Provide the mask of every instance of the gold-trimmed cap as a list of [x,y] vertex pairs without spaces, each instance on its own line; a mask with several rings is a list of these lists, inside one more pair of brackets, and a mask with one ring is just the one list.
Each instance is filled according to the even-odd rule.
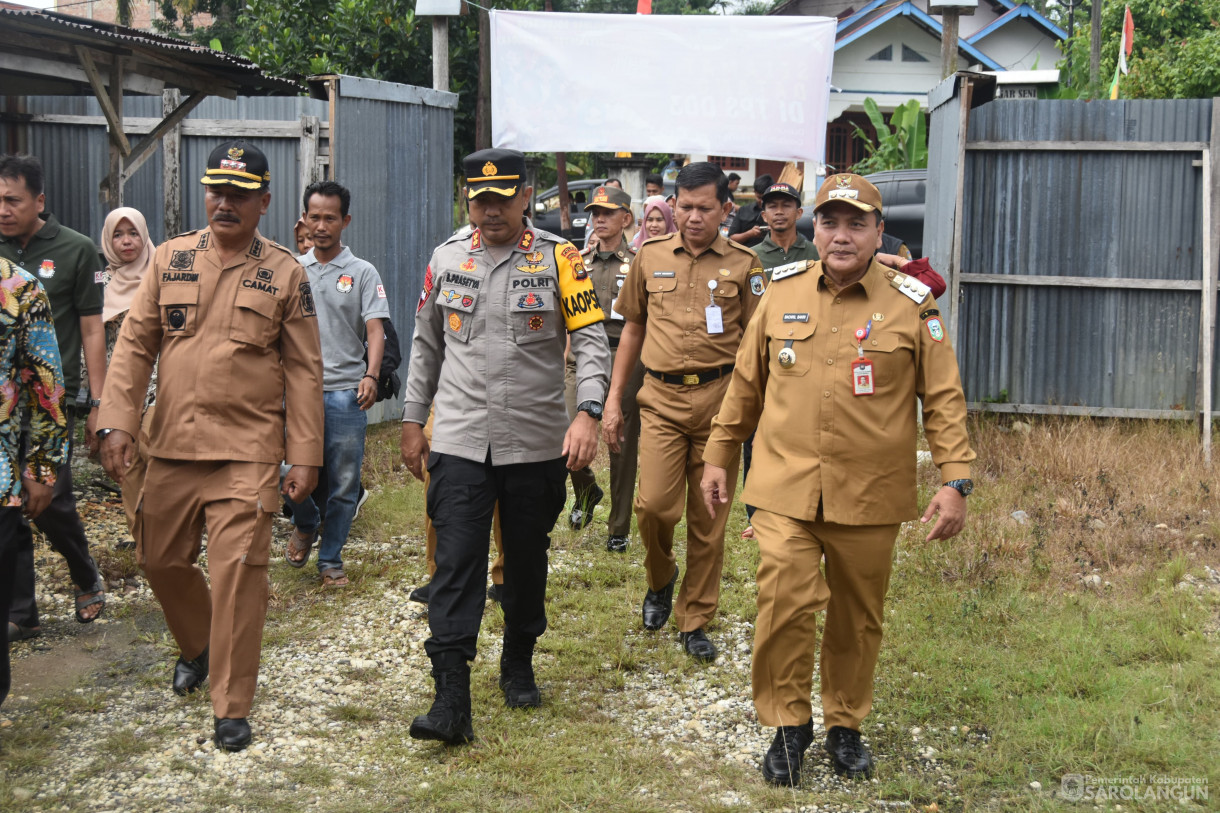
[[815,212],[828,203],[843,202],[867,212],[882,210],[882,199],[879,190],[864,178],[856,174],[842,173],[827,177],[817,193],[814,209]]
[[271,176],[267,159],[263,152],[255,146],[244,140],[235,140],[222,143],[213,150],[209,156],[206,171],[200,183],[212,186],[226,184],[253,190],[269,188]]
[[492,192],[507,197],[513,197],[524,182],[525,174],[525,158],[523,153],[514,150],[498,149],[486,149],[471,154],[462,159],[468,198],[473,198],[484,192]]
[[615,187],[599,186],[594,190],[591,201],[584,206],[584,210],[588,211],[593,208],[620,209],[630,210],[631,196],[624,190]]

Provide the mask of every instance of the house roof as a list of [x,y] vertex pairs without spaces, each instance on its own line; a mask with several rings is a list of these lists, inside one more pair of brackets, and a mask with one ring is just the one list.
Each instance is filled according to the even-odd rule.
[[[90,69],[106,70],[121,58],[125,90],[143,93],[158,93],[165,87],[232,97],[238,95],[287,95],[301,92],[298,83],[268,76],[249,60],[186,41],[126,27],[49,11],[0,6],[0,21],[6,32],[0,40],[0,75],[22,76],[24,94],[89,95],[93,93],[87,74]],[[81,51],[88,52],[89,67],[82,62]]]
[[[938,38],[942,35],[941,23],[906,0],[873,0],[856,14],[839,22],[837,30],[835,50],[839,50],[897,17],[906,17]],[[970,42],[959,38],[958,49],[986,68],[995,71],[1003,71],[1004,67],[996,62]]]
[[1068,34],[1030,6],[1023,3],[1018,5],[1013,3],[1009,0],[995,0],[1009,10],[994,21],[968,38],[967,42],[974,44],[1012,22],[1021,19],[1026,19],[1061,41],[1066,41]]

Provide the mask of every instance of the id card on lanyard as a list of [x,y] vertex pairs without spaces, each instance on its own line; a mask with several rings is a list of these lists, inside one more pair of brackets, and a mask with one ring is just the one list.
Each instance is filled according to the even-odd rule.
[[851,365],[853,396],[868,396],[875,393],[872,361],[864,357],[863,344],[871,332],[872,319],[865,326],[854,331],[858,346],[858,358]]

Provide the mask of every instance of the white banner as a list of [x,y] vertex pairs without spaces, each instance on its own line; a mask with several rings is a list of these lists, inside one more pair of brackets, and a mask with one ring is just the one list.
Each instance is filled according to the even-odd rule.
[[670,16],[491,11],[491,91],[494,146],[525,151],[664,152],[792,160],[823,160],[836,22],[831,18],[795,16]]

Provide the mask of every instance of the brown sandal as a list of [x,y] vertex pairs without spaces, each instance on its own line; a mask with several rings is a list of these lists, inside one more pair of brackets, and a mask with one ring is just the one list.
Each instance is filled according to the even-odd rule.
[[298,529],[294,528],[285,547],[284,557],[288,564],[295,568],[303,568],[307,562],[317,535],[317,530],[303,535]]
[[350,583],[348,578],[341,568],[327,568],[321,572],[322,582],[323,588],[347,586]]

